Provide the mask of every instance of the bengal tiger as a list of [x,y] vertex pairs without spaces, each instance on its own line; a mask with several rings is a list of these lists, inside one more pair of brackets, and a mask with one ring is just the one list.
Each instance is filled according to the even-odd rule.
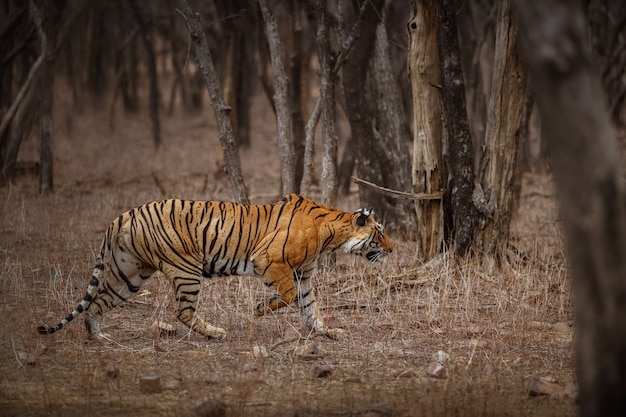
[[310,280],[320,254],[338,251],[365,256],[372,264],[392,252],[392,244],[370,209],[362,209],[349,213],[333,209],[296,194],[290,194],[274,204],[256,205],[214,201],[198,201],[171,199],[151,202],[123,213],[108,227],[84,298],[72,312],[55,327],[39,326],[38,333],[49,334],[58,331],[79,315],[85,312],[85,323],[90,336],[97,339],[108,338],[100,330],[99,317],[137,292],[156,270],[161,271],[174,285],[177,318],[191,329],[208,338],[222,338],[227,334],[223,328],[212,326],[196,316],[202,277],[237,275],[254,275],[262,278],[266,286],[274,289],[274,296],[256,306],[255,315],[260,316],[296,301],[303,321],[310,329],[335,339],[344,331],[339,328],[329,328],[321,317]]

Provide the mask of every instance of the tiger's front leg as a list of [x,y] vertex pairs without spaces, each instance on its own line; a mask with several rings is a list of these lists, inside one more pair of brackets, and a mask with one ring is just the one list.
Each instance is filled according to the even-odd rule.
[[316,332],[327,336],[334,339],[338,338],[344,331],[338,328],[333,329],[328,327],[321,316],[314,294],[313,288],[311,284],[311,275],[315,268],[313,267],[299,271],[294,271],[286,265],[274,264],[267,268],[263,277],[265,284],[276,291],[277,295],[264,302],[259,303],[255,310],[255,316],[262,316],[274,310],[281,308],[290,304],[295,300],[297,301],[301,316],[305,324]]

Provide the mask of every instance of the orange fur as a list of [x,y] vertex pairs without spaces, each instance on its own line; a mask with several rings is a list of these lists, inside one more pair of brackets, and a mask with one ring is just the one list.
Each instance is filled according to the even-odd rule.
[[173,283],[177,305],[176,310],[178,318],[189,327],[205,336],[219,338],[226,334],[225,330],[208,324],[195,315],[202,277],[233,275],[259,275],[267,286],[275,290],[276,296],[258,305],[255,312],[257,317],[297,301],[304,322],[315,331],[335,337],[341,333],[341,329],[329,329],[321,318],[310,281],[320,253],[340,251],[366,256],[372,263],[392,251],[392,246],[382,227],[366,209],[348,213],[320,205],[305,197],[292,194],[271,205],[248,205],[226,202],[174,200],[155,201],[123,213],[108,228],[85,296],[77,308],[55,327],[38,327],[40,333],[54,333],[84,311],[88,330],[96,338],[103,338],[97,318],[107,311],[133,295],[156,270],[163,272]]

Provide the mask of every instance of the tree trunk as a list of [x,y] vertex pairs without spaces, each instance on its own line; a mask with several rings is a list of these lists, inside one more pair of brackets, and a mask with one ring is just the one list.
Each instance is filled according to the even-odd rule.
[[626,305],[626,228],[625,192],[614,129],[611,123],[605,97],[590,54],[587,25],[579,3],[566,0],[518,0],[516,4],[521,27],[523,45],[542,124],[542,136],[546,142],[554,175],[566,240],[568,263],[573,284],[576,324],[576,362],[581,416],[623,416],[626,405]]
[[323,149],[322,160],[322,195],[323,203],[333,207],[336,203],[337,193],[337,138],[335,122],[335,79],[333,69],[334,63],[331,55],[328,22],[328,12],[325,0],[324,4],[320,4],[317,17],[318,25],[317,38],[321,77],[320,98],[322,126]]
[[301,0],[289,0],[286,5],[289,12],[290,23],[287,28],[288,32],[289,70],[290,79],[289,96],[288,98],[291,118],[292,134],[294,153],[294,159],[295,191],[299,192],[299,186],[302,180],[303,174],[304,153],[305,147],[305,126],[303,114],[302,83],[306,68],[306,64],[304,48],[303,29]]
[[526,86],[526,70],[518,54],[517,41],[517,23],[511,19],[511,0],[502,0],[498,6],[498,16],[496,26],[495,56],[486,130],[478,174],[480,187],[475,188],[474,201],[480,213],[480,223],[476,233],[475,248],[483,254],[499,259],[507,246],[514,199],[514,184],[519,136],[523,129]]
[[266,29],[266,33],[270,48],[270,54],[274,77],[275,87],[274,99],[277,117],[277,131],[281,165],[282,193],[285,194],[291,193],[296,191],[295,175],[295,154],[293,142],[291,135],[293,125],[289,108],[289,100],[288,81],[283,62],[281,43],[279,38],[277,26],[273,11],[268,4],[267,0],[259,0],[259,4],[265,21]]
[[139,27],[140,36],[146,53],[148,71],[149,85],[149,110],[150,118],[152,123],[153,137],[156,147],[162,143],[161,133],[159,111],[159,94],[157,76],[155,51],[152,44],[150,32],[148,26],[143,17],[140,9],[135,0],[130,0],[130,6],[133,15]]
[[[32,64],[22,85],[9,106],[2,114],[2,119],[0,123],[0,184],[10,181],[14,174],[14,170],[22,140],[30,134],[33,125],[37,123],[36,119],[38,112],[32,110],[36,107],[35,96],[42,69],[45,65],[47,48],[45,38],[41,36],[43,32],[41,25],[40,11],[35,7],[34,3],[30,3],[28,16],[30,20],[23,20],[24,24],[34,25],[35,18],[39,20],[39,28],[38,32],[41,42],[41,52],[37,58]],[[28,65],[28,59],[23,59],[24,65]]]
[[195,50],[197,60],[199,68],[210,95],[211,103],[217,120],[219,132],[219,139],[223,149],[228,177],[237,202],[249,203],[248,193],[243,179],[237,147],[229,115],[230,109],[224,102],[221,92],[219,80],[217,75],[204,31],[204,26],[199,13],[191,9],[187,0],[176,0],[176,7],[182,14],[186,21]]
[[[474,149],[481,149],[484,143],[487,120],[487,104],[490,92],[494,58],[495,26],[497,5],[499,0],[469,0],[458,3],[457,20],[463,70],[466,88],[467,112],[472,136]],[[474,158],[475,167],[479,166],[480,153],[476,151]]]
[[595,52],[599,58],[602,80],[609,102],[609,107],[614,121],[622,127],[626,126],[626,78],[623,73],[626,66],[626,36],[624,36],[626,27],[626,2],[619,0],[608,1],[604,0],[590,0],[588,8],[590,30]]
[[[53,99],[54,77],[54,51],[45,50],[46,58],[42,66],[39,83],[40,87],[39,92],[40,107],[39,111],[40,145],[39,182],[39,189],[40,193],[47,194],[53,192],[53,163],[52,140],[52,119]],[[47,38],[51,40],[55,37],[51,36]]]
[[[394,75],[389,52],[390,48],[386,25],[380,23],[377,27],[373,54],[370,67],[370,80],[376,118],[374,129],[375,136],[379,139],[384,152],[380,155],[381,163],[382,184],[388,188],[404,192],[410,192],[412,188],[411,179],[411,165],[410,154],[406,144],[408,137],[405,133],[403,121],[404,119],[400,93]],[[387,220],[391,223],[395,223],[405,237],[411,238],[415,237],[415,213],[413,204],[409,200],[399,199],[386,199]],[[387,0],[383,12],[383,22],[385,20],[389,4]]]
[[[440,89],[440,75],[436,10],[436,0],[413,0],[413,16],[408,24],[409,40],[408,66],[412,89],[413,101],[413,164],[412,177],[414,193],[435,193],[443,190],[446,177],[443,161],[443,143],[442,106]],[[427,261],[437,255],[441,250],[444,236],[443,229],[443,207],[442,200],[415,200],[415,209],[417,220],[416,256],[421,261]]]
[[474,156],[472,140],[467,117],[465,101],[465,86],[461,66],[459,45],[456,26],[454,0],[440,0],[437,10],[439,23],[439,53],[442,72],[442,89],[443,105],[449,143],[448,167],[450,167],[451,181],[449,188],[453,236],[458,254],[464,255],[470,247],[474,235],[477,222],[477,212],[472,200],[474,185],[474,177],[473,160]]
[[[357,160],[356,165],[357,176],[373,183],[382,185],[382,175],[379,163],[382,150],[374,135],[372,123],[374,116],[367,99],[364,88],[367,84],[367,70],[372,52],[372,46],[375,41],[376,31],[371,29],[378,25],[383,4],[383,0],[375,0],[370,3],[364,12],[362,26],[369,29],[361,31],[350,52],[347,60],[342,69],[342,81],[346,105],[346,111],[350,125],[351,135],[356,141]],[[360,199],[362,205],[376,209],[384,217],[385,205],[382,196],[364,187],[360,187]]]

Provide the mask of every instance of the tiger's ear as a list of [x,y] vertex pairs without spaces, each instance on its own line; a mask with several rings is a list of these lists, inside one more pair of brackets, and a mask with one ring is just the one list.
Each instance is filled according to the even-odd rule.
[[373,214],[373,210],[369,210],[364,208],[361,208],[355,212],[356,216],[356,218],[355,222],[357,226],[362,227],[366,225],[368,220],[369,216]]

